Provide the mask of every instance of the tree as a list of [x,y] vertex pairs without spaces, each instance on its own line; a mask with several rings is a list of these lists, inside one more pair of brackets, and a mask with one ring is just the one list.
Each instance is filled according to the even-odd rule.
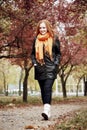
[[84,96],[86,93],[86,87],[85,89],[86,86],[85,85],[87,72],[87,66],[84,64],[80,64],[79,66],[77,65],[74,69],[72,74],[74,78],[77,82],[77,87],[76,85],[77,91],[76,92],[76,96],[78,96],[78,92],[79,86],[80,81],[83,80],[84,86]]
[[85,74],[83,78],[84,82],[84,96],[87,96],[87,74],[86,75]]
[[[1,51],[6,51],[5,55],[2,55],[0,58],[10,58],[10,59],[13,63],[13,59],[11,58],[18,58],[15,60],[15,64],[19,64],[19,59],[20,61],[20,65],[21,67],[21,63],[25,71],[25,76],[23,86],[24,86],[23,101],[27,101],[27,81],[29,73],[30,68],[32,67],[31,64],[31,62],[29,66],[28,66],[31,49],[32,38],[34,30],[34,26],[38,20],[43,19],[41,18],[46,18],[48,15],[50,19],[51,14],[52,16],[52,11],[51,6],[52,8],[52,2],[46,1],[27,1],[21,0],[23,1],[4,1],[1,6],[1,8],[0,8],[4,16],[10,19],[11,25],[11,29],[9,34],[8,35],[8,36],[3,35],[5,41],[4,45],[1,46]],[[43,11],[46,10],[49,9],[49,14],[48,11]],[[0,41],[3,42],[3,41],[4,40]],[[2,32],[1,34],[3,34]],[[34,12],[36,13],[33,13]]]
[[[16,0],[11,1],[7,0],[8,1],[2,0],[0,4],[1,4],[0,9],[0,13],[1,19],[3,18],[8,21],[9,25],[9,28],[5,29],[9,31],[6,32],[6,34],[4,29],[3,31],[3,28],[1,28],[1,34],[0,32],[1,37],[0,42],[0,53],[3,55],[0,55],[0,58],[9,58],[9,60],[13,62],[14,61],[13,58],[15,59],[15,64],[22,66],[22,67],[25,71],[25,76],[23,86],[24,90],[23,97],[23,101],[27,102],[27,80],[29,73],[30,70],[32,66],[30,60],[30,54],[32,47],[32,39],[35,34],[34,31],[35,31],[35,27],[37,23],[40,19],[47,18],[52,23],[53,27],[57,28],[59,26],[60,28],[61,23],[64,24],[65,28],[65,31],[60,34],[59,33],[57,29],[54,30],[58,32],[56,33],[59,34],[60,40],[66,37],[67,38],[69,39],[69,36],[73,36],[74,37],[81,26],[84,16],[86,9],[86,8],[82,10],[80,9],[84,7],[84,4],[81,6],[80,2],[78,7],[78,1],[76,0],[75,2],[71,3],[65,2],[65,0],[59,0],[59,3],[57,4],[56,5],[54,0],[38,0],[26,1],[28,0],[14,1]],[[62,67],[59,68],[63,68],[63,64],[62,63]],[[85,6],[87,5],[85,2]],[[64,44],[66,41],[65,39]],[[80,13],[77,12],[80,11]]]
[[[84,40],[86,39],[85,35],[83,35],[84,39],[82,41],[81,36],[81,32],[82,28],[85,28],[86,26],[86,24],[84,24],[85,15],[84,15],[86,11],[87,4],[85,2],[85,7],[84,9],[84,5],[78,4],[80,5],[75,4],[78,2],[76,0],[74,3],[66,5],[65,6],[64,1],[61,1],[60,3],[61,5],[61,9],[60,7],[61,13],[61,17],[57,18],[63,23],[64,23],[64,28],[60,35],[62,46],[61,44],[62,57],[60,66],[60,70],[59,75],[61,78],[63,93],[63,97],[64,97],[68,96],[66,94],[66,82],[71,72],[72,72],[76,65],[80,65],[80,64],[84,63],[85,58],[86,56],[86,52],[87,50],[86,45],[83,49]],[[79,33],[79,39],[75,38],[78,36]],[[59,9],[59,6],[55,7],[57,8],[58,7]],[[83,7],[83,11],[81,10]],[[80,11],[79,13],[77,12]]]

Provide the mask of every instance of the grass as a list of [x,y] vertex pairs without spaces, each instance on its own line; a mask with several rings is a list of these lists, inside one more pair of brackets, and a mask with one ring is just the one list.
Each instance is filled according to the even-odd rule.
[[28,99],[27,103],[25,102],[23,102],[23,100],[21,96],[13,97],[15,96],[11,97],[13,96],[3,96],[1,97],[0,98],[0,106],[6,106],[8,104],[13,103],[17,105],[19,104],[20,105],[25,105],[23,104],[28,105],[28,104],[31,105],[36,105],[39,104],[37,105],[41,104],[41,98],[39,97],[28,96],[28,97],[27,101]]
[[[27,101],[27,103],[23,102],[22,96],[16,96],[18,97],[10,96],[0,96],[0,106],[4,106],[10,103],[13,103],[17,105],[26,105],[24,104],[29,105],[41,105],[42,103],[41,97],[39,96],[28,96]],[[74,102],[81,102],[82,100],[82,102],[86,100],[87,102],[87,97],[69,97],[65,98],[61,97],[53,97],[52,100],[52,104],[57,104],[61,103],[59,104],[64,103],[62,104],[67,103],[68,103],[71,102],[69,103]]]
[[87,130],[87,110],[80,110],[79,112],[75,113],[74,117],[72,117],[72,118],[62,122],[63,123],[61,123],[57,125],[56,126],[54,130]]

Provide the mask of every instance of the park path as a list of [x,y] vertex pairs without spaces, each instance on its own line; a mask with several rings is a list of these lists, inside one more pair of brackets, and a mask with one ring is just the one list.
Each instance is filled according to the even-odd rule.
[[64,115],[68,114],[74,111],[76,111],[80,109],[87,108],[87,101],[86,103],[82,102],[76,103],[77,102],[73,103],[68,103],[52,105],[51,112],[52,112],[52,116],[50,120],[48,121],[44,121],[42,118],[41,114],[43,110],[43,106],[35,106],[21,107],[17,107],[13,106],[12,108],[2,109],[0,109],[0,130],[25,130],[26,127],[27,129],[27,126],[33,130],[47,130],[49,126],[51,126],[55,124],[56,124],[56,123],[58,119],[59,118]]

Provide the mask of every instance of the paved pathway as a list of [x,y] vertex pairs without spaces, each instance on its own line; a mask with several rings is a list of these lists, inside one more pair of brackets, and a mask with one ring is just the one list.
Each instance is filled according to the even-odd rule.
[[68,104],[62,104],[52,105],[51,112],[52,110],[52,116],[50,120],[48,121],[44,121],[42,118],[41,114],[43,110],[43,106],[37,106],[23,107],[17,108],[15,107],[7,109],[0,109],[0,130],[25,130],[25,126],[32,126],[35,128],[31,130],[45,130],[41,128],[45,127],[46,128],[51,125],[55,124],[57,120],[61,115],[68,114],[68,113],[76,110],[81,109],[84,107],[86,107],[87,109],[87,105],[86,103],[84,104],[80,103],[78,104],[74,103]]

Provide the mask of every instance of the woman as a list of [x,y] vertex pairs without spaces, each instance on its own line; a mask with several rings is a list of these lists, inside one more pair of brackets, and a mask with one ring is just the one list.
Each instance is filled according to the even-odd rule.
[[36,36],[33,43],[33,47],[31,55],[33,66],[34,64],[35,72],[35,79],[39,81],[38,82],[40,86],[41,91],[41,95],[44,107],[44,112],[43,110],[42,116],[43,116],[45,120],[47,120],[49,119],[51,115],[50,111],[52,96],[52,87],[55,80],[57,76],[59,61],[60,63],[60,54],[61,56],[60,49],[60,43],[57,37],[58,36],[55,36],[53,31],[52,28],[52,27],[48,20],[43,20],[39,21],[39,22],[37,26]]

